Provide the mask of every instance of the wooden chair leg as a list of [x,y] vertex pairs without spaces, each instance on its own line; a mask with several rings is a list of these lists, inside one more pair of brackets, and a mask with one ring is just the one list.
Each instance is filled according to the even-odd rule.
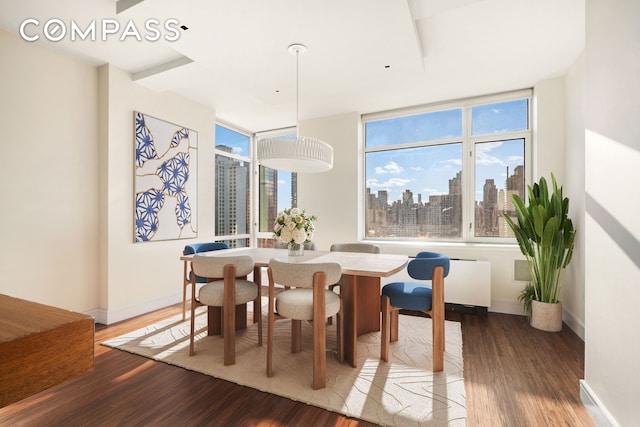
[[432,284],[433,293],[432,298],[432,331],[433,353],[433,372],[443,371],[444,345],[444,329],[445,317],[444,312],[443,271],[443,267],[439,266],[434,269]]
[[254,303],[254,319],[256,318],[255,313],[257,313],[258,331],[258,345],[262,347],[263,341],[263,327],[262,323],[261,300],[261,286],[258,286],[258,295]]
[[432,328],[433,354],[433,371],[436,372],[443,371],[444,343],[443,336],[444,338],[444,319],[437,316],[432,319],[433,330]]
[[390,342],[394,342],[398,341],[399,315],[399,309],[398,309],[391,307],[390,318]]
[[275,319],[274,318],[274,314],[270,308],[268,316],[267,335],[267,376],[272,378],[273,374],[273,343],[274,323]]
[[340,300],[340,308],[338,313],[336,316],[336,328],[337,350],[337,358],[340,363],[344,363],[344,344],[343,339],[344,341],[343,311],[342,300]]
[[183,285],[183,295],[182,314],[182,320],[183,322],[186,318],[186,304],[187,288],[187,284]]
[[301,330],[302,322],[299,320],[295,320],[291,319],[291,353],[299,353],[301,350]]
[[[195,354],[194,347],[194,343],[195,321],[195,305],[196,307],[195,301],[196,297],[195,296],[195,285],[194,280],[192,280],[191,299],[190,309],[191,313],[190,326],[190,349],[189,353],[191,357]],[[192,276],[195,277],[195,275]]]
[[182,316],[182,320],[183,322],[186,318],[186,303],[187,291],[187,287],[190,283],[190,281],[187,281],[187,275],[188,261],[185,260],[183,263],[183,295]]
[[273,279],[271,270],[269,267],[267,270],[269,282],[268,305],[267,344],[267,377],[273,377],[273,338],[275,317],[274,304],[274,299],[275,295]]
[[388,362],[389,347],[390,337],[390,300],[388,296],[384,295],[381,297],[382,313],[381,342],[381,353],[380,357],[383,361]]
[[235,296],[235,267],[231,266],[225,266],[224,273],[224,281],[225,283],[223,307],[223,317],[224,323],[223,327],[224,335],[223,339],[224,351],[224,365],[231,365],[235,364],[235,317],[236,313]]
[[315,390],[326,387],[326,341],[325,290],[324,285],[326,280],[325,274],[321,272],[314,273],[313,294],[313,319],[312,323],[313,327],[313,379],[312,388]]

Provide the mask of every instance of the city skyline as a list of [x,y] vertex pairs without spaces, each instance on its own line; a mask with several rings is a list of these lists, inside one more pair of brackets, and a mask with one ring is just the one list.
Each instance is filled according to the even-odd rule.
[[[386,191],[390,201],[401,200],[404,191],[409,190],[426,198],[432,195],[448,194],[450,181],[458,172],[462,172],[462,142],[409,149],[373,152],[366,153],[366,187],[376,192],[382,190]],[[512,140],[476,143],[474,187],[475,200],[482,200],[483,188],[486,179],[493,179],[497,184],[506,182],[506,169],[513,171],[518,165],[524,165],[524,142],[521,138]]]

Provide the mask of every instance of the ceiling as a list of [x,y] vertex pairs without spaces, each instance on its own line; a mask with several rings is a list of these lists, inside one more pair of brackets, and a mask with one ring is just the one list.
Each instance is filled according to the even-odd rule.
[[[116,0],[0,0],[0,28],[18,35],[20,25],[26,18],[36,18],[41,24],[26,27],[28,35],[40,35],[39,43],[64,51],[95,65],[109,63],[130,73],[136,82],[153,90],[175,92],[214,109],[219,120],[252,132],[296,125],[296,57],[286,49],[292,42],[305,44],[308,50],[299,57],[299,120],[352,112],[366,113],[530,87],[539,81],[563,75],[584,49],[585,0],[256,0],[120,0],[121,13],[116,13]],[[132,20],[140,35],[154,35],[143,26],[148,18],[158,18],[161,36],[157,41],[137,40],[131,35],[120,40],[128,21]],[[42,30],[51,18],[59,18],[68,30],[66,37],[56,42],[48,41]],[[97,23],[96,40],[70,40],[71,19],[83,31],[94,19]],[[173,35],[161,27],[170,18],[189,28],[181,31],[177,41],[168,41],[162,37]],[[121,24],[121,30],[101,41],[100,24],[116,17]]]

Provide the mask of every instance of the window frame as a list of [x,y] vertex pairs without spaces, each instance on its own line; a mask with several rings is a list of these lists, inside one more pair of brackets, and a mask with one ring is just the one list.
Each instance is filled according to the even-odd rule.
[[[481,143],[519,139],[524,139],[525,197],[527,185],[532,182],[533,122],[533,89],[529,88],[510,92],[437,103],[361,115],[362,125],[364,130],[367,122],[382,120],[459,108],[462,109],[462,136],[442,139],[371,147],[366,146],[366,131],[363,132],[361,158],[362,196],[360,200],[362,208],[360,233],[364,240],[393,241],[402,241],[413,242],[418,239],[403,237],[369,237],[366,230],[367,194],[366,158],[368,153],[423,147],[462,142],[462,221],[460,238],[444,239],[429,239],[425,241],[436,243],[483,243],[514,244],[515,237],[491,237],[475,236],[475,174],[476,144]],[[489,133],[476,136],[472,135],[472,107],[518,100],[527,99],[527,126],[525,130]]]

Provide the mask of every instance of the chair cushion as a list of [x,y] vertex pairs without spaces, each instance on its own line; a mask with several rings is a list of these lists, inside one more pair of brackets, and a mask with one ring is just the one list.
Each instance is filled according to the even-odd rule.
[[[278,294],[276,298],[276,311],[281,316],[297,320],[313,320],[313,290],[309,288],[297,288],[284,291]],[[330,317],[339,312],[340,306],[340,296],[331,291],[325,290],[325,316]]]
[[[199,292],[199,301],[203,304],[213,306],[223,306],[224,296],[224,281],[214,281],[202,286]],[[258,286],[253,282],[236,278],[236,305],[244,304],[256,299],[258,295]]]
[[444,272],[443,277],[447,277],[450,266],[450,259],[445,255],[439,253],[422,251],[418,253],[415,258],[410,261],[407,266],[407,271],[411,278],[422,280],[432,280],[432,277],[435,267],[439,266],[443,267]]
[[432,288],[421,283],[407,282],[393,282],[384,286],[382,290],[382,295],[389,296],[391,305],[398,308],[410,310],[423,310],[427,311],[432,309]]

